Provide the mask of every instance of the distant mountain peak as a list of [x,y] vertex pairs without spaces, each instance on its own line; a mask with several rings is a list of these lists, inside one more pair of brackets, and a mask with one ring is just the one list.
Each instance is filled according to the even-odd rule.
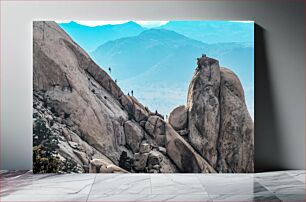
[[70,22],[57,23],[61,26],[85,26],[78,23],[75,21],[68,21]]
[[[136,37],[144,39],[150,39],[166,41],[177,41],[175,42],[182,41],[196,41],[176,32],[171,30],[155,28],[151,28],[143,31]],[[201,43],[200,41],[199,43]]]
[[134,21],[129,21],[123,24],[128,24],[133,25],[142,26],[140,25]]
[[131,21],[120,24],[116,24],[100,25],[93,27],[80,24],[74,21],[70,21],[69,23],[59,23],[60,27],[64,29],[76,42],[77,40],[79,44],[83,48],[88,52],[95,50],[99,45],[103,44],[108,41],[114,40],[125,37],[136,36],[146,29],[135,22]]

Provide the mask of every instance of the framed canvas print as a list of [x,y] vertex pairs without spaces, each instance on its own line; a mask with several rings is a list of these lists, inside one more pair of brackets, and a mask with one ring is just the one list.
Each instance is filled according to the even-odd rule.
[[33,21],[33,173],[249,173],[254,172],[254,22],[246,21],[128,21]]

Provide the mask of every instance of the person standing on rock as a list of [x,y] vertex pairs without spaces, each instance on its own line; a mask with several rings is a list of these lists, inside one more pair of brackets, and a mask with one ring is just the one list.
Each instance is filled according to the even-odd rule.
[[108,69],[111,75],[111,67],[108,68]]
[[132,89],[131,94],[133,97],[133,91]]

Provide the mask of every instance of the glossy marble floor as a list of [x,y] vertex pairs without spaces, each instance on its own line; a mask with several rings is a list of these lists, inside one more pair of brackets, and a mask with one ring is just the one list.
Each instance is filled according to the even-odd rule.
[[56,175],[52,174],[40,175],[34,175],[30,172],[20,171],[1,171],[0,196],[0,201],[58,201],[63,202],[78,201],[115,202],[130,201],[150,201],[154,202],[163,201],[191,201],[193,202],[202,201],[289,201],[296,202],[305,201],[305,171],[298,171],[285,171],[251,174],[78,174]]

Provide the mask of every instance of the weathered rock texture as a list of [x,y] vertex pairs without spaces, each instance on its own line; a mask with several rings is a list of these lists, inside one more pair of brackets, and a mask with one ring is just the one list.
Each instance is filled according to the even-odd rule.
[[[231,70],[224,68],[220,68],[217,60],[203,56],[198,59],[196,70],[189,87],[187,102],[188,116],[188,137],[190,143],[201,156],[218,172],[253,172],[254,150],[254,125],[246,107],[243,88],[237,76]],[[169,121],[175,128],[176,124],[169,120]]]
[[168,124],[167,125],[167,135],[167,142],[166,147],[168,156],[174,161],[176,165],[181,171],[181,172],[192,173],[198,173],[202,172],[207,173],[214,173],[215,171],[210,164],[195,151],[176,131]]
[[[187,108],[182,107],[172,113],[171,118],[174,128],[164,120],[162,115],[150,111],[139,102],[135,97],[125,95],[108,74],[100,67],[54,22],[34,22],[33,27],[34,46],[33,63],[33,77],[34,81],[33,90],[33,113],[34,123],[40,119],[45,126],[58,140],[58,148],[54,155],[64,162],[73,162],[74,168],[72,172],[118,173],[135,172],[147,172],[151,173],[168,172],[220,172],[249,172],[253,166],[252,157],[253,153],[247,152],[252,148],[250,144],[253,140],[253,124],[246,110],[241,86],[236,86],[239,81],[231,72],[221,71],[216,61],[212,60],[201,59],[199,67],[190,85]],[[64,169],[60,172],[70,172],[70,169]],[[230,108],[225,107],[232,104]],[[190,144],[187,140],[188,135]]]
[[188,120],[187,121],[188,114],[188,110],[184,105],[180,105],[182,106],[179,106],[172,111],[169,116],[169,120],[168,121],[173,128],[178,131],[183,130],[187,128]]
[[253,172],[254,166],[254,125],[246,107],[243,88],[237,76],[231,71],[222,67],[220,71],[221,72],[220,105],[221,112],[219,141],[218,142],[218,150],[219,154],[218,163],[218,170],[221,172]]
[[110,77],[98,66],[89,57],[79,46],[75,44],[67,34],[54,22],[34,22],[33,30],[34,44],[34,56],[33,60],[34,64],[33,68],[34,72],[34,97],[36,92],[43,93],[43,102],[52,109],[56,116],[64,118],[63,122],[70,130],[75,132],[81,139],[106,156],[115,164],[117,164],[122,150],[120,147],[124,142],[122,122],[128,119],[128,115],[118,100],[123,94],[120,89]]
[[189,111],[188,115],[189,139],[191,143],[200,154],[215,168],[217,161],[217,144],[220,125],[220,107],[219,103],[220,83],[220,70],[218,62],[217,60],[202,57],[198,61],[198,66],[190,84],[188,92],[188,97],[187,106]]
[[134,122],[129,120],[124,123],[124,129],[126,137],[127,143],[133,152],[135,153],[139,151],[139,147],[142,140],[144,136],[144,130],[138,124]]

